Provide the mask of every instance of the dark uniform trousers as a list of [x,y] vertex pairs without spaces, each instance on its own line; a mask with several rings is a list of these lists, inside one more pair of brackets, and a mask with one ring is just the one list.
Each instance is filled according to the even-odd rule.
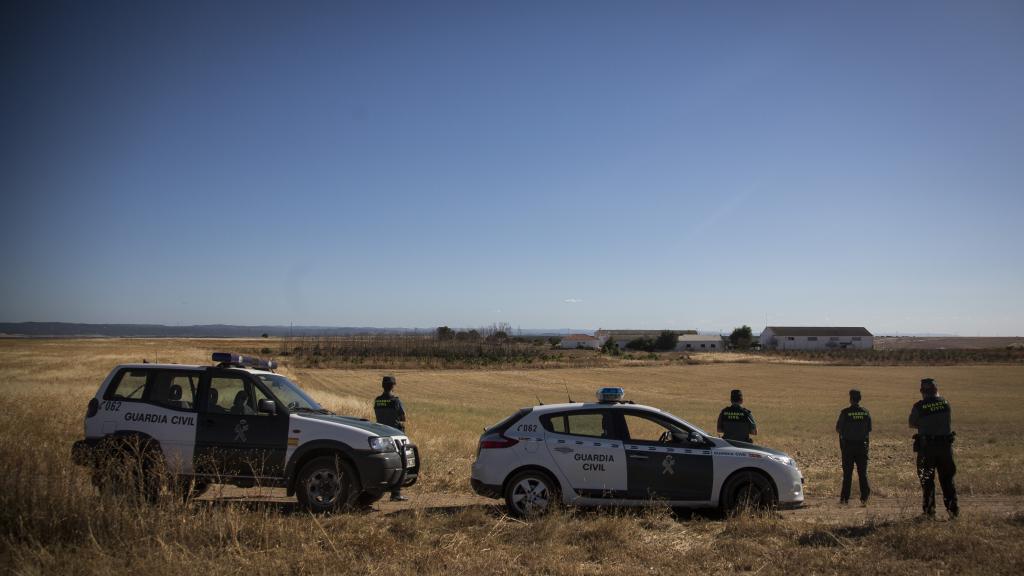
[[853,469],[856,465],[859,483],[860,499],[863,502],[867,501],[870,494],[870,488],[867,474],[868,456],[868,444],[866,440],[859,441],[841,440],[842,470],[843,476],[840,499],[843,503],[850,499]]
[[919,449],[917,455],[917,469],[919,480],[923,490],[923,510],[929,514],[934,514],[935,508],[935,475],[938,474],[943,494],[943,499],[946,509],[954,513],[959,512],[954,478],[956,470],[952,449],[952,437],[927,437],[923,436],[919,438]]

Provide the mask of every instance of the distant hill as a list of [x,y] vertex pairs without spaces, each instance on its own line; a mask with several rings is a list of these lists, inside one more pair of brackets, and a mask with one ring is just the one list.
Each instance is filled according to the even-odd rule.
[[21,323],[0,323],[0,334],[11,336],[38,337],[153,337],[236,338],[259,337],[264,333],[275,337],[292,336],[340,336],[347,335],[415,332],[413,329],[395,328],[303,326],[247,326],[216,324],[206,325],[172,326],[153,324],[94,324],[47,322],[25,322]]
[[[274,337],[299,336],[347,336],[361,334],[384,334],[431,333],[435,328],[389,328],[367,327],[301,326],[281,326],[269,325],[249,326],[216,324],[204,325],[170,326],[158,324],[96,324],[53,322],[31,322],[9,323],[0,322],[0,336],[17,337],[105,337],[224,338],[257,338],[265,334]],[[522,329],[521,334],[534,336],[561,335],[572,332],[593,332],[589,330],[549,329]]]

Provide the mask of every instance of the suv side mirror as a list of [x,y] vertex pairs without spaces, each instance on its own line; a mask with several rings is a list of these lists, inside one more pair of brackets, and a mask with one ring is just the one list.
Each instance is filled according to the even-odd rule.
[[260,399],[258,402],[258,406],[257,411],[260,413],[265,413],[273,415],[277,415],[277,409],[275,401],[268,399]]

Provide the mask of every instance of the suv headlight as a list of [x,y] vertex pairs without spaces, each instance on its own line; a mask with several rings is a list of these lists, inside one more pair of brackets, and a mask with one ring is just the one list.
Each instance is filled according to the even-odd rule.
[[368,439],[371,451],[382,453],[393,452],[397,451],[396,445],[394,441],[391,437],[373,437]]
[[768,455],[768,458],[785,465],[795,467],[795,461],[790,457],[786,456]]

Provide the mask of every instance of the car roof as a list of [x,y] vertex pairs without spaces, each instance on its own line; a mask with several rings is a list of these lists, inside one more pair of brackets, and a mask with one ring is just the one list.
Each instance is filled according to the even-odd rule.
[[[202,371],[211,368],[217,368],[217,366],[205,365],[171,364],[163,363],[136,363],[132,364],[123,364],[118,366],[117,369],[165,369]],[[268,371],[236,366],[229,366],[221,368],[223,369],[242,371],[257,375],[268,375],[277,373]]]
[[655,407],[639,404],[612,402],[577,402],[575,403],[547,404],[534,406],[532,411],[539,414],[560,411],[585,410],[604,409],[610,408],[631,409],[635,409],[658,412],[663,412],[662,410]]

